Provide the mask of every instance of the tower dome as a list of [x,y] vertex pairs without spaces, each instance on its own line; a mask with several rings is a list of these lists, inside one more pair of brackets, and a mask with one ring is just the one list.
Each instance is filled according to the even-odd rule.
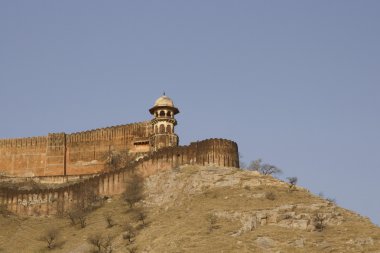
[[173,103],[172,99],[165,95],[164,95],[160,97],[155,101],[154,106],[169,106],[174,107],[174,103]]
[[154,114],[155,111],[157,111],[157,109],[168,109],[172,110],[174,114],[178,114],[179,112],[178,108],[175,107],[172,99],[169,97],[165,95],[163,95],[157,99],[154,104],[154,106],[148,111],[152,114]]

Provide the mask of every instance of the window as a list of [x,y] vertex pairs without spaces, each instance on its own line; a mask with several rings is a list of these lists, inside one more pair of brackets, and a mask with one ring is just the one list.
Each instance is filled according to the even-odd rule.
[[161,133],[165,133],[165,127],[162,123],[159,128],[159,132]]

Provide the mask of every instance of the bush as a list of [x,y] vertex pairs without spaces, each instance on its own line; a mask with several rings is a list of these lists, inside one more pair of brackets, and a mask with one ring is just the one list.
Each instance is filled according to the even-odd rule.
[[46,242],[47,243],[47,247],[48,249],[52,249],[56,247],[58,238],[59,236],[59,230],[56,228],[48,228],[44,233],[41,239],[41,240]]
[[218,217],[214,214],[208,214],[206,217],[206,219],[208,223],[208,231],[211,232],[214,230],[219,228],[220,226],[217,225],[218,219]]
[[290,192],[295,189],[297,181],[298,181],[298,178],[296,177],[287,177],[289,184],[289,192]]
[[134,218],[137,222],[141,222],[143,227],[145,227],[147,225],[146,222],[147,214],[145,210],[140,208],[141,209],[135,209],[134,212]]
[[124,227],[123,239],[129,240],[127,241],[130,243],[132,243],[133,242],[135,237],[136,237],[136,231],[133,226],[129,225],[131,224],[126,224]]
[[274,193],[272,192],[267,192],[265,195],[266,199],[274,201],[272,200],[275,200],[276,197]]
[[326,216],[324,214],[320,213],[315,213],[313,217],[313,222],[316,229],[316,230],[321,232],[322,231],[326,228]]
[[70,222],[72,225],[76,225],[79,221],[81,228],[85,228],[87,224],[86,222],[87,220],[87,214],[83,209],[79,208],[75,209],[74,209],[68,212],[67,215],[70,220]]
[[107,224],[107,228],[111,228],[112,227],[116,224],[112,216],[112,213],[108,213],[110,212],[104,214],[104,216],[105,220]]
[[124,200],[128,203],[130,208],[132,208],[137,202],[141,201],[144,197],[143,193],[144,187],[144,181],[143,177],[135,174],[134,174],[127,180],[126,189],[124,193]]
[[104,236],[100,233],[90,235],[87,239],[88,243],[92,245],[95,249],[95,252],[105,252],[109,253],[112,252],[112,238],[109,236]]

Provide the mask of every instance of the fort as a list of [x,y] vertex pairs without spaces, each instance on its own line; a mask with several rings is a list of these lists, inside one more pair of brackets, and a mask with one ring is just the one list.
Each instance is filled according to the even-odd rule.
[[[39,137],[0,140],[0,171],[1,175],[0,196],[0,205],[17,214],[34,215],[41,215],[62,214],[80,202],[86,204],[88,194],[99,196],[119,194],[124,191],[127,176],[130,170],[136,170],[143,176],[150,176],[158,171],[174,168],[185,164],[212,165],[231,167],[239,167],[238,147],[235,142],[223,139],[210,139],[193,142],[186,146],[179,146],[179,137],[174,133],[177,122],[174,116],[180,112],[169,97],[163,95],[156,100],[153,107],[148,110],[154,118],[150,121],[110,127],[69,134],[63,133],[54,133]],[[127,166],[111,170],[107,166],[112,155],[117,153],[126,154],[132,159]],[[31,182],[48,185],[48,187],[13,187],[10,182]]]

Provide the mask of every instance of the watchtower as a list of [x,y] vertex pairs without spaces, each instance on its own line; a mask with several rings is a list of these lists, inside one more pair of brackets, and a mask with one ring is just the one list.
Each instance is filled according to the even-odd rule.
[[158,98],[153,107],[149,111],[154,117],[151,122],[153,128],[153,132],[150,138],[150,147],[151,151],[156,151],[159,149],[166,147],[178,146],[179,140],[178,136],[175,134],[174,127],[178,124],[174,116],[179,113],[179,109],[174,106],[173,100],[164,94],[164,95]]

